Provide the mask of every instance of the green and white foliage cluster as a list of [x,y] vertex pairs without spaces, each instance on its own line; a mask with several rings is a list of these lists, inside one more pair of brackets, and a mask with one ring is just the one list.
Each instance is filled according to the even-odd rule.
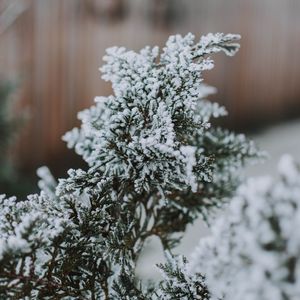
[[212,236],[201,240],[199,246],[194,252],[193,259],[189,266],[189,273],[201,271],[206,275],[208,286],[213,295],[212,299],[237,300],[243,299],[248,300],[299,300],[300,289],[300,165],[295,163],[289,156],[283,156],[279,164],[279,177],[275,179],[264,177],[251,179],[239,188],[237,195],[231,203],[227,213],[222,216],[212,228]]
[[146,47],[138,53],[115,47],[108,50],[102,70],[104,80],[111,81],[114,95],[96,98],[95,105],[79,114],[82,125],[65,135],[64,139],[88,164],[88,170],[69,170],[67,178],[59,180],[58,186],[45,168],[39,170],[41,193],[22,201],[2,196],[0,206],[0,293],[6,299],[153,299],[158,296],[165,299],[192,299],[192,294],[198,299],[205,300],[209,297],[202,277],[188,276],[179,258],[178,267],[172,261],[161,267],[168,278],[157,288],[141,283],[135,276],[136,264],[147,238],[154,235],[159,238],[165,251],[170,251],[178,242],[179,236],[194,219],[200,215],[206,219],[210,211],[219,206],[233,193],[238,183],[237,172],[247,159],[256,158],[258,154],[252,142],[247,141],[243,135],[237,135],[211,125],[213,119],[226,114],[225,108],[204,99],[213,90],[202,83],[202,72],[213,68],[213,62],[209,55],[221,51],[231,56],[238,50],[238,35],[209,34],[196,41],[191,33],[183,37],[178,35],[170,37],[160,54],[158,48]]
[[[170,37],[160,56],[157,48],[146,47],[138,53],[115,47],[107,50],[107,54],[104,58],[106,64],[102,67],[103,79],[112,82],[114,96],[95,98],[96,105],[78,114],[83,124],[80,129],[76,128],[64,136],[70,147],[74,147],[76,152],[86,160],[90,168],[87,172],[77,171],[70,171],[68,179],[61,181],[59,188],[59,194],[72,192],[77,194],[83,192],[98,194],[117,183],[118,189],[139,194],[160,191],[160,198],[167,198],[174,190],[194,194],[205,189],[205,194],[213,187],[214,192],[220,188],[220,181],[227,181],[232,175],[235,167],[240,167],[246,157],[255,155],[255,148],[245,140],[244,136],[236,136],[218,128],[210,128],[210,120],[226,114],[225,108],[202,99],[212,90],[202,84],[202,72],[213,68],[213,61],[205,55],[222,51],[229,55],[233,55],[239,47],[235,42],[240,36],[219,34],[202,37],[198,43],[194,43],[194,36],[189,33],[186,37],[176,36]],[[209,197],[208,205],[212,203],[213,197]]]
[[207,287],[204,276],[200,273],[195,272],[194,274],[190,274],[188,270],[188,263],[185,257],[181,256],[175,257],[169,254],[166,254],[167,261],[164,265],[162,264],[158,265],[162,272],[164,278],[161,282],[159,288],[156,293],[157,298],[153,296],[153,299],[171,300],[175,299],[194,300],[210,300],[210,294]]

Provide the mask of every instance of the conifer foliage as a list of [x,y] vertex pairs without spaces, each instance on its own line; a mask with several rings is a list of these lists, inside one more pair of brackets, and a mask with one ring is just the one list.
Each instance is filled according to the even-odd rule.
[[169,255],[169,263],[161,267],[167,278],[157,287],[149,286],[139,281],[135,274],[136,263],[148,237],[155,235],[159,238],[165,251],[169,253],[179,240],[178,233],[184,232],[187,225],[200,215],[206,219],[212,209],[220,206],[233,192],[238,183],[237,171],[248,159],[257,157],[257,152],[252,142],[247,141],[245,137],[210,125],[213,119],[227,114],[224,108],[204,99],[213,89],[202,83],[202,72],[213,68],[213,60],[208,56],[219,51],[231,56],[239,50],[238,35],[209,34],[196,41],[192,33],[183,37],[179,35],[171,36],[160,54],[158,48],[147,47],[138,52],[129,51],[124,48],[109,48],[104,59],[105,65],[101,68],[103,79],[112,83],[114,94],[108,97],[96,97],[94,106],[78,114],[83,124],[65,135],[64,139],[88,164],[88,170],[69,170],[67,178],[59,180],[58,186],[45,168],[38,171],[42,178],[39,184],[42,190],[39,195],[32,195],[22,201],[2,196],[0,203],[0,293],[6,299],[152,299],[158,297],[165,299],[197,299],[207,300],[209,295],[202,276],[190,277],[185,273],[184,260],[180,258],[174,259]]
[[294,300],[299,299],[300,291],[300,233],[299,229],[300,219],[300,165],[294,161],[291,157],[286,155],[282,157],[278,166],[279,172],[278,178],[262,177],[250,179],[239,188],[236,196],[231,203],[228,210],[216,223],[213,227],[211,236],[201,240],[199,245],[190,264],[187,268],[189,276],[200,271],[205,273],[209,289],[213,295],[212,299],[237,300],[243,299],[252,300]]
[[210,293],[208,289],[205,281],[205,277],[200,273],[195,272],[194,274],[190,274],[188,268],[188,263],[185,257],[181,256],[175,257],[175,258],[167,254],[167,263],[159,265],[163,273],[164,279],[160,284],[160,288],[156,291],[157,299],[170,300],[174,299],[197,300],[210,300]]

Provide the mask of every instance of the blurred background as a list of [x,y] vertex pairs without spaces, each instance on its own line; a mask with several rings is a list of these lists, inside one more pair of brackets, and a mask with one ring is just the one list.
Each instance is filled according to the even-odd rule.
[[[224,124],[233,130],[251,133],[275,159],[283,152],[291,152],[297,156],[300,152],[300,121],[300,64],[300,0],[294,0],[228,0],[224,1],[216,0],[0,0],[0,104],[0,170],[0,183],[0,192],[23,194],[34,189],[36,167],[47,164],[56,176],[64,176],[67,168],[80,166],[82,162],[66,146],[60,139],[63,134],[78,124],[76,117],[78,111],[90,106],[95,95],[109,95],[112,87],[101,79],[98,69],[102,62],[102,57],[107,47],[117,45],[137,50],[146,45],[163,45],[170,34],[192,32],[198,37],[209,32],[238,33],[242,35],[240,52],[233,58],[217,55],[215,69],[205,74],[206,82],[218,88],[218,94],[211,98],[225,105],[230,113]],[[251,174],[259,171],[253,170]]]

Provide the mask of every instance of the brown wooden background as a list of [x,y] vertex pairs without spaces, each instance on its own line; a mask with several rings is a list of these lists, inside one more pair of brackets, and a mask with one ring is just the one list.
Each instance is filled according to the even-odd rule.
[[231,113],[228,125],[239,130],[252,128],[284,119],[289,116],[300,116],[300,0],[225,0],[96,0],[0,0],[0,73],[4,79],[18,80],[19,87],[15,97],[19,98],[18,110],[29,111],[29,117],[16,148],[17,157],[22,167],[32,170],[42,164],[48,164],[58,170],[72,164],[73,157],[60,139],[63,133],[77,124],[76,117],[78,111],[89,106],[96,95],[105,95],[111,92],[110,87],[101,80],[98,70],[105,48],[114,45],[124,45],[129,48],[138,49],[145,45],[162,45],[169,34],[193,32],[197,35],[218,31],[239,33],[243,35],[241,52],[234,58],[218,57],[216,61],[216,68],[207,77],[208,82],[218,87],[219,93],[214,98],[225,104]]

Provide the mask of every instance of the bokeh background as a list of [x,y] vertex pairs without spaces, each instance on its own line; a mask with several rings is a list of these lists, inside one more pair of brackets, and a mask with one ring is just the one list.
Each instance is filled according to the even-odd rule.
[[238,33],[242,35],[241,50],[233,59],[220,55],[216,57],[216,68],[204,75],[208,84],[218,87],[218,94],[210,98],[225,105],[230,113],[224,124],[232,129],[253,134],[268,151],[278,156],[283,152],[289,150],[296,155],[300,152],[300,124],[297,120],[300,116],[300,0],[295,0],[159,0],[0,0],[0,81],[10,83],[14,87],[10,95],[11,110],[13,117],[22,119],[17,129],[18,133],[6,154],[22,178],[19,182],[34,182],[36,167],[47,164],[56,176],[63,176],[69,167],[76,167],[82,164],[73,152],[67,149],[61,138],[62,134],[78,124],[76,117],[78,111],[91,106],[94,96],[111,94],[111,86],[101,80],[98,69],[102,63],[102,57],[107,47],[117,45],[137,50],[145,45],[163,45],[170,34],[192,32],[198,37],[209,32]]

